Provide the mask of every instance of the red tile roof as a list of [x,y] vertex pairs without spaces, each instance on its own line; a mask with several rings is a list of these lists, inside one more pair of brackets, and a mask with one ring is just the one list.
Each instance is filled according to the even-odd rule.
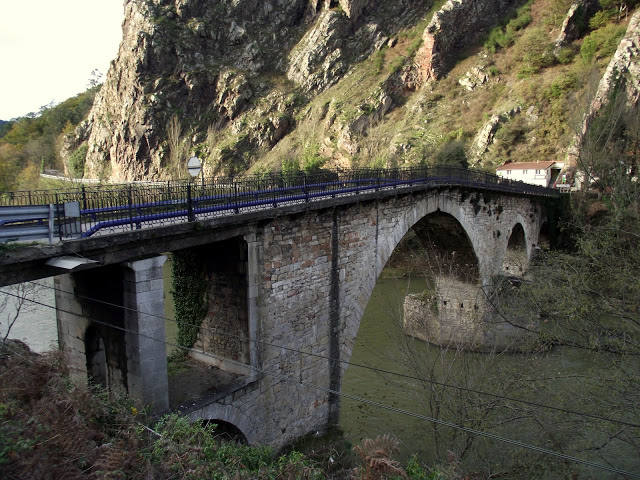
[[541,162],[518,162],[506,163],[496,169],[497,170],[509,170],[536,169],[540,169],[545,170],[552,166],[557,161],[543,161]]

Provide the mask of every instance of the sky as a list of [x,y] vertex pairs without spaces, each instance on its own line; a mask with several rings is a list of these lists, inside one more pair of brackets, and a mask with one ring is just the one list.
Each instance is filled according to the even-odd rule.
[[122,33],[121,27],[124,11],[123,0],[0,0],[0,119],[6,120],[34,112],[53,101],[58,103],[87,89],[92,70],[97,69],[106,76],[110,61],[116,57]]

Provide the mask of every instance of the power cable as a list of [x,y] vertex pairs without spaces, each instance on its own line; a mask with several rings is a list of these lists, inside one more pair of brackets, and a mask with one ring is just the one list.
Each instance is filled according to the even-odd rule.
[[[542,408],[559,412],[636,428],[640,428],[640,424],[564,408],[506,396],[442,382],[401,373],[362,364],[334,358],[324,355],[304,351],[289,347],[251,338],[244,339],[238,336],[224,332],[214,328],[199,326],[202,329],[228,338],[239,339],[291,352],[335,362],[336,361],[345,365],[360,368],[382,374],[386,374],[448,388],[523,404],[533,407]],[[177,323],[175,319],[171,319],[162,315],[144,312],[128,307],[103,300],[76,294],[54,287],[37,283],[32,281],[31,283],[41,287],[72,295],[82,299],[134,312],[174,323]],[[185,323],[185,325],[195,327],[199,325]]]
[[[302,385],[316,390],[335,395],[396,413],[445,426],[471,434],[491,439],[576,463],[640,480],[640,474],[629,472],[613,467],[593,462],[552,450],[536,446],[488,432],[478,430],[460,425],[453,422],[419,414],[355,395],[316,385],[312,383],[291,379],[289,375],[271,373],[253,366],[227,359],[231,363],[241,365],[264,375],[295,385]],[[219,360],[217,356],[175,344],[171,342],[100,321],[92,318],[88,318],[94,323],[152,340],[157,342],[167,344],[188,351],[192,351]],[[25,300],[35,304],[86,319],[84,315],[66,310],[8,292],[0,290],[0,293]]]

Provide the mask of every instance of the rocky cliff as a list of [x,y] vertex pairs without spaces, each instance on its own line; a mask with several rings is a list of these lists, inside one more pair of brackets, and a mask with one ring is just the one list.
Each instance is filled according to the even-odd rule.
[[[572,97],[582,93],[587,70],[604,71],[611,54],[605,48],[614,38],[598,45],[590,65],[581,59],[583,39],[590,34],[584,23],[596,10],[591,1],[584,0],[583,17],[564,0],[552,0],[552,10],[540,0],[451,0],[435,5],[428,0],[219,0],[127,0],[122,43],[89,116],[64,143],[64,156],[87,148],[84,175],[118,181],[167,178],[184,175],[184,160],[195,153],[204,159],[206,175],[226,175],[280,168],[281,162],[296,158],[304,165],[324,165],[334,167],[407,165],[438,162],[468,163],[488,169],[510,158],[529,160],[564,157],[571,138],[569,111]],[[627,20],[620,18],[592,33],[600,36],[619,31]],[[506,116],[515,109],[528,113]],[[579,19],[583,30],[574,26]]]
[[[125,180],[145,178],[161,178],[172,174],[171,158],[186,144],[196,146],[204,142],[208,133],[229,127],[244,131],[240,125],[230,125],[241,113],[250,110],[260,119],[256,127],[240,136],[245,151],[271,146],[293,126],[291,116],[307,95],[323,91],[345,74],[351,64],[365,57],[425,5],[422,1],[400,0],[389,6],[371,6],[364,0],[319,1],[315,0],[224,0],[216,2],[201,0],[127,0],[126,8],[122,43],[86,123],[77,132],[72,147],[88,142],[85,176]],[[240,169],[248,168],[249,162],[240,161]]]

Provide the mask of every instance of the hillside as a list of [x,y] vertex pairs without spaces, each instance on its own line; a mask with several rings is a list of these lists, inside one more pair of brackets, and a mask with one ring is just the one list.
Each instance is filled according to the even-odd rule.
[[332,167],[409,165],[439,161],[465,163],[489,169],[507,160],[563,159],[588,103],[586,98],[593,90],[625,31],[629,8],[603,0],[600,5],[586,2],[562,29],[571,5],[567,0],[531,0],[526,3],[503,0],[461,1],[435,4],[423,1],[373,2],[351,0],[312,2],[219,2],[214,6],[202,1],[152,2],[137,0],[127,3],[122,46],[81,134],[75,138],[76,146],[88,145],[85,175],[121,180],[170,177],[181,173],[182,161],[193,152],[205,159],[205,173],[215,175],[279,169],[283,161],[298,159],[302,163]]
[[[74,118],[46,138],[44,167],[64,168],[66,174],[116,181],[185,177],[184,160],[195,153],[205,161],[205,175],[234,175],[286,168],[338,168],[453,163],[491,170],[506,161],[564,160],[606,68],[626,30],[636,0],[627,1],[513,0],[401,0],[389,3],[370,0],[301,0],[289,1],[226,0],[213,3],[202,0],[132,0],[127,2],[121,47],[85,120]],[[12,140],[27,125],[37,125],[38,119],[19,119],[0,140],[0,176],[13,179],[21,168],[42,169],[42,157]],[[637,70],[636,50],[632,50],[626,65],[632,74]],[[637,24],[628,34],[638,40]]]

